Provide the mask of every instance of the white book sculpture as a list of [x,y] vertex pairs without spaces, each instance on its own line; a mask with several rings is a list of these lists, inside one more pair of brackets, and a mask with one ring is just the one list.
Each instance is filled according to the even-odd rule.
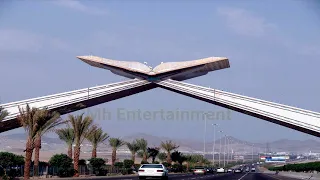
[[157,66],[153,69],[145,64],[139,62],[127,61],[123,61],[107,59],[95,56],[76,56],[81,60],[86,63],[99,68],[107,69],[118,75],[124,76],[130,78],[134,78],[145,79],[151,81],[170,79],[178,80],[180,81],[204,75],[211,71],[220,70],[220,69],[229,68],[230,66],[228,58],[224,57],[210,57],[196,60],[179,62],[170,62],[162,63]]

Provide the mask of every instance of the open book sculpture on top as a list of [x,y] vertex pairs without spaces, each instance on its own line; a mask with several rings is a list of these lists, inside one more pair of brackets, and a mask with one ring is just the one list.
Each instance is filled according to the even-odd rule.
[[127,61],[123,61],[107,59],[95,56],[76,56],[81,60],[86,63],[92,66],[110,70],[112,72],[115,74],[130,78],[134,78],[143,79],[150,81],[160,81],[166,79],[171,79],[180,81],[204,75],[211,71],[213,71],[230,67],[228,58],[222,57],[212,57],[201,59],[189,61],[179,62],[170,62],[162,63],[157,66],[153,69],[147,65],[139,62]]

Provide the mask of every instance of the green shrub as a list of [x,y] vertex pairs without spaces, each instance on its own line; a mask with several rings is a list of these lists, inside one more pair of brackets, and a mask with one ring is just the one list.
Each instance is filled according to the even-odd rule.
[[[24,163],[24,157],[19,155],[14,154],[9,152],[0,152],[0,167],[3,167],[1,168],[0,169],[0,175],[2,178],[3,179],[13,179],[19,175],[19,171],[18,171],[15,169],[10,169],[11,168],[9,167],[23,165]],[[6,172],[5,171],[6,168],[9,168]]]
[[159,161],[155,161],[152,163],[156,164],[160,164],[160,162]]
[[124,165],[124,163],[122,162],[115,162],[114,166],[120,168],[122,168]]
[[269,167],[268,169],[271,171],[289,171],[302,172],[319,171],[320,171],[320,162],[312,162],[310,163],[293,164],[287,164],[283,166],[275,167]]
[[91,163],[89,163],[92,168],[95,175],[98,176],[105,176],[107,173],[106,167],[105,163],[106,163],[104,159],[100,158],[93,158],[89,159],[89,161]]
[[149,164],[149,162],[147,161],[143,161],[142,159],[141,164]]
[[12,166],[21,165],[25,164],[24,163],[24,157],[19,155],[14,154],[9,152],[0,152],[0,166],[4,167],[4,168]]
[[59,168],[63,168],[67,169],[72,167],[72,161],[73,161],[68,155],[64,154],[57,154],[53,156],[52,156],[49,161],[49,164],[52,166]]
[[123,162],[124,166],[124,168],[130,168],[134,165],[134,161],[127,159],[126,158]]
[[63,168],[59,167],[58,170],[57,175],[60,177],[70,177],[75,176],[73,175],[77,172],[72,168]]
[[171,166],[171,164],[166,162],[161,163],[166,167],[167,167],[167,168]]
[[57,154],[53,156],[52,156],[49,161],[49,164],[54,167],[58,168],[57,175],[60,177],[72,177],[75,173],[76,172],[73,168],[72,165],[72,160],[68,155],[64,154]]
[[133,165],[136,170],[141,167],[141,164],[135,164]]

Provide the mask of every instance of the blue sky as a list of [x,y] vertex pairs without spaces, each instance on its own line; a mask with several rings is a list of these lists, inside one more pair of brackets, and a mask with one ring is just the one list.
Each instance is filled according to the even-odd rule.
[[[224,56],[230,59],[231,68],[211,73],[205,76],[189,80],[187,82],[214,88],[319,112],[320,92],[319,80],[320,32],[319,4],[315,1],[251,1],[182,1],[126,1],[24,1],[4,2],[0,3],[0,61],[2,84],[0,90],[1,102],[8,102],[41,96],[120,81],[125,79],[108,71],[89,66],[75,58],[79,55],[87,55],[91,54],[107,58],[121,60],[146,61],[154,67],[162,61],[179,61],[190,60],[212,56]],[[162,109],[169,111],[177,110],[220,111],[224,109],[161,89],[149,91],[91,108],[90,111],[96,111],[102,108],[115,112],[117,108],[125,108],[129,110],[156,111]],[[202,139],[204,124],[200,122],[136,121],[122,121],[112,119],[108,121],[96,120],[111,136],[123,136],[138,132],[170,137]],[[239,113],[233,112],[231,121],[215,121],[228,135],[252,141],[271,141],[277,139],[309,139],[314,137]],[[212,137],[212,129],[208,129],[207,138]],[[7,133],[23,132],[22,128]]]

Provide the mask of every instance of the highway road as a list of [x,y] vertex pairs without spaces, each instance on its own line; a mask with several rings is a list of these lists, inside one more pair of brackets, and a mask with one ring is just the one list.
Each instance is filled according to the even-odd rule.
[[[198,179],[205,180],[255,180],[294,180],[296,179],[286,177],[282,177],[277,175],[268,175],[260,173],[238,173],[240,174],[234,173],[227,173],[223,174],[211,174],[203,176],[199,175],[185,174],[170,174],[169,177],[170,180],[194,180]],[[104,177],[98,178],[94,178],[94,180],[136,180],[140,179],[136,176],[121,176],[117,177],[112,177],[102,178]]]

